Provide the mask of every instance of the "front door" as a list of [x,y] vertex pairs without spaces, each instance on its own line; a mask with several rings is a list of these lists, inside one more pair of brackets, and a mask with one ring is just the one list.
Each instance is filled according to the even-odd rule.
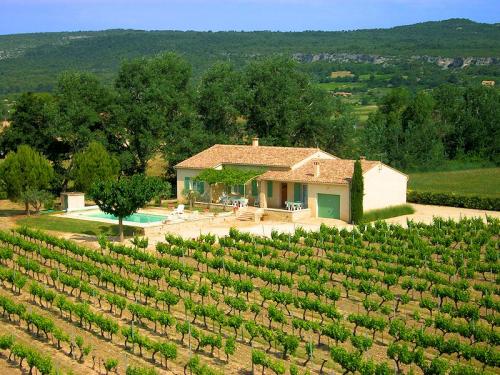
[[281,206],[282,208],[286,207],[285,201],[286,202],[287,200],[287,190],[288,184],[286,183],[282,183],[281,186]]

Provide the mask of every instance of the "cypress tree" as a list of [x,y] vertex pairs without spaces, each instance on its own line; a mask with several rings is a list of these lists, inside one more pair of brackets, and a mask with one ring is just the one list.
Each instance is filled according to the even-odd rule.
[[362,170],[361,164],[360,160],[356,160],[354,164],[354,170],[351,182],[351,222],[355,224],[359,224],[362,220],[363,214],[363,194],[364,186]]

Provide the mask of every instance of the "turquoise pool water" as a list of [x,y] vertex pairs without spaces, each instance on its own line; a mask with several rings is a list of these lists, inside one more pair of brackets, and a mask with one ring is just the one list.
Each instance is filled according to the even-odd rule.
[[[123,219],[126,221],[137,223],[152,223],[164,221],[168,217],[164,216],[151,214],[141,213],[135,213]],[[116,216],[102,212],[95,212],[91,213],[81,214],[84,216],[92,218],[96,218],[109,219],[118,221],[118,218]]]

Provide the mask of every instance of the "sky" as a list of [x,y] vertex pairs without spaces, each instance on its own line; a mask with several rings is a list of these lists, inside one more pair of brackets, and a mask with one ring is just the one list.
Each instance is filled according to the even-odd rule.
[[345,30],[386,27],[453,18],[468,18],[478,22],[494,23],[500,21],[500,0],[0,0],[0,34],[8,34],[32,32],[98,30],[117,28],[153,30],[198,30],[202,31],[237,30],[266,30],[291,31],[314,30]]

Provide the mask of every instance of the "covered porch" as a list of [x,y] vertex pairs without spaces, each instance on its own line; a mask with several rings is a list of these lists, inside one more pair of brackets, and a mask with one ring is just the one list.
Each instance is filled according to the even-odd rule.
[[270,220],[292,222],[298,221],[307,218],[311,217],[311,211],[309,207],[308,185],[299,183],[259,179],[257,182],[259,190],[259,206],[263,211],[263,220]]
[[259,200],[261,208],[278,209],[289,211],[298,211],[308,209],[309,203],[308,184],[293,182],[266,180],[258,180],[259,192]]
[[305,183],[265,179],[260,178],[264,171],[227,168],[217,170],[213,169],[205,170],[195,177],[193,182],[202,193],[198,200],[207,204],[239,208],[238,212],[246,211],[253,212],[257,210],[264,220],[293,221],[312,216],[309,207],[309,186]]
[[308,184],[277,181],[267,181],[254,178],[245,183],[238,185],[232,185],[216,184],[209,187],[209,194],[205,197],[207,202],[225,204],[240,207],[255,207],[265,209],[294,212],[297,211],[307,210],[309,205]]
[[233,207],[238,208],[239,213],[245,212],[255,214],[255,218],[266,221],[273,221],[294,222],[311,217],[311,210],[309,207],[308,184],[303,184],[278,181],[265,181],[254,178],[245,183],[236,185],[228,185],[220,183],[208,185],[200,199],[201,202],[210,205],[215,205],[225,207]]

